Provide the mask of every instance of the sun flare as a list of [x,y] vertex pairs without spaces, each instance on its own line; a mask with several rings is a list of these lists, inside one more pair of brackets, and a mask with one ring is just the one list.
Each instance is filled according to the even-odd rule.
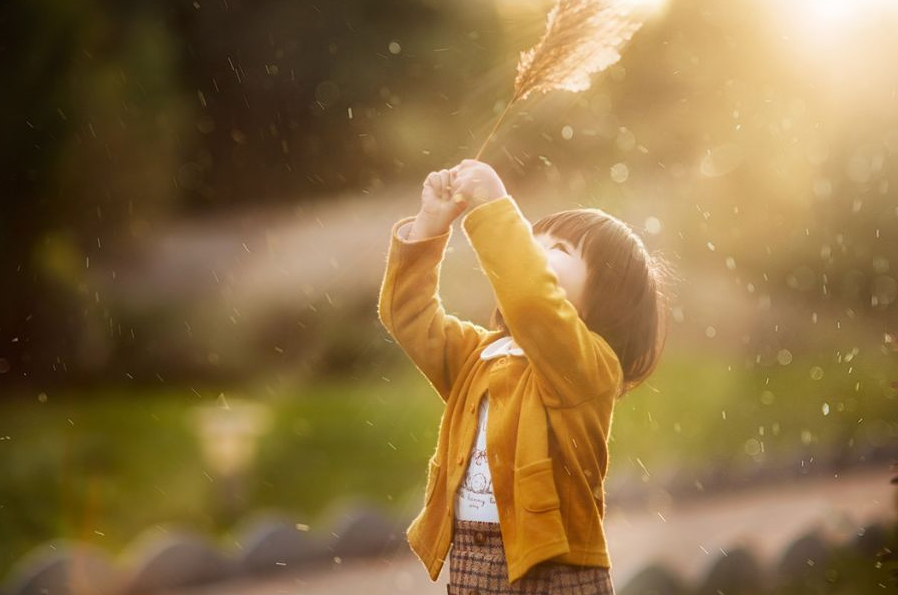
[[882,18],[898,16],[898,4],[892,0],[795,0],[785,4],[777,2],[775,8],[792,11],[793,16],[800,24],[799,26],[811,32],[831,34],[836,33],[839,29],[863,23],[870,23]]

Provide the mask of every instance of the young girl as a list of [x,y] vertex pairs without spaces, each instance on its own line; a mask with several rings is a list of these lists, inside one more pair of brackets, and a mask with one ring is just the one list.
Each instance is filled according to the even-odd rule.
[[[423,508],[407,530],[408,542],[435,582],[450,552],[449,594],[503,593],[539,594],[572,593],[613,595],[611,563],[602,523],[605,514],[604,481],[608,466],[608,440],[615,401],[642,381],[654,370],[666,337],[667,301],[662,285],[665,268],[627,225],[598,209],[575,209],[547,216],[531,227],[493,169],[483,162],[466,159],[452,169],[429,173],[424,184],[420,213],[394,223],[378,306],[380,320],[445,402],[436,451],[429,461]],[[494,291],[497,302],[490,330],[446,313],[438,294],[440,265],[456,219],[469,205],[473,207],[462,220],[463,228]]]

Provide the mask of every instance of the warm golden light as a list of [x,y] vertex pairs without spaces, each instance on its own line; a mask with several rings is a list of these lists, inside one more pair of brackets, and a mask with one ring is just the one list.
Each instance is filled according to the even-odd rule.
[[814,81],[818,91],[826,93],[835,103],[848,101],[852,104],[888,92],[888,82],[882,75],[891,71],[891,48],[894,42],[894,31],[898,30],[898,3],[893,0],[794,0],[787,2],[768,0],[766,5],[772,25],[776,26],[783,60],[795,64],[802,76]]
[[634,6],[635,8],[646,11],[651,13],[656,12],[660,12],[667,5],[667,0],[621,0],[622,4]]
[[841,0],[815,0],[812,2],[808,3],[807,10],[819,20],[825,22],[836,22],[846,17],[858,3]]
[[774,9],[791,12],[793,22],[807,34],[816,35],[825,34],[829,40],[833,34],[840,36],[853,27],[865,23],[870,24],[878,22],[882,18],[898,16],[898,4],[892,0],[795,0],[789,3],[776,2]]

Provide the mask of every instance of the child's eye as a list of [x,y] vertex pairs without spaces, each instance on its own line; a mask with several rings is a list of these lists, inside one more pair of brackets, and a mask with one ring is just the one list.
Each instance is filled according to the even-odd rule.
[[566,253],[568,253],[567,247],[562,243],[561,242],[557,242],[552,248],[559,247]]

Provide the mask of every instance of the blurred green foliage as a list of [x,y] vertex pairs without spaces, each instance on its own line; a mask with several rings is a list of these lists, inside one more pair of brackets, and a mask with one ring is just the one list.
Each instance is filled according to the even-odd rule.
[[721,353],[703,352],[699,358],[686,347],[671,346],[648,385],[624,397],[615,409],[611,441],[612,478],[615,468],[648,481],[652,475],[659,472],[666,481],[673,473],[687,478],[698,477],[710,469],[729,478],[752,477],[753,471],[788,466],[797,472],[816,473],[833,465],[846,467],[894,452],[898,439],[898,421],[892,413],[898,406],[898,395],[892,387],[895,354],[875,342],[850,343],[834,337],[828,343],[838,347],[832,352],[809,352],[760,364],[751,357],[739,362]]

